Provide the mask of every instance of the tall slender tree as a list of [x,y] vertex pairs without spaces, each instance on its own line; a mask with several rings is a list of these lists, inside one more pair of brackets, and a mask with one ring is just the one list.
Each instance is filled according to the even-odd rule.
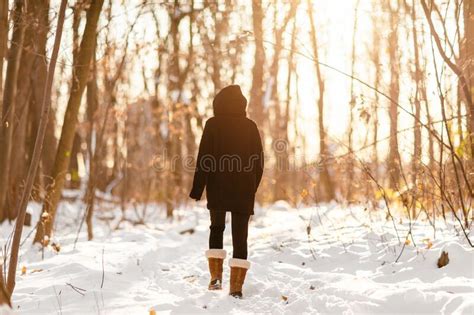
[[[189,11],[181,10],[181,4],[175,0],[173,5],[171,5],[168,12],[170,20],[170,56],[169,71],[170,79],[168,83],[169,99],[168,121],[169,131],[166,141],[166,145],[169,159],[172,163],[169,176],[169,183],[166,184],[166,197],[167,218],[173,217],[174,204],[177,200],[183,185],[183,167],[181,161],[183,149],[182,143],[183,133],[185,129],[183,99],[184,85],[190,72],[194,57],[193,34],[191,31],[189,42],[188,53],[184,63],[181,57],[181,38],[179,30],[180,25],[184,18],[189,17],[189,23],[192,25],[194,21],[194,1],[191,1],[191,7]],[[185,63],[184,68],[180,65]]]
[[[354,78],[355,74],[356,56],[356,42],[358,23],[358,11],[360,0],[357,0],[354,11],[354,16],[352,40],[351,59],[351,73],[352,77],[350,81],[350,90],[349,113],[349,122],[348,141],[348,145],[349,153],[353,154],[353,141],[354,119],[354,115],[356,102]],[[354,158],[350,155],[347,167],[347,188],[346,199],[351,202],[352,196],[354,169]]]
[[[5,57],[7,53],[8,29],[8,18],[9,0],[0,0],[0,95],[2,95],[3,89],[3,65]],[[0,122],[2,115],[0,112]]]
[[387,162],[388,168],[389,184],[390,188],[395,189],[397,188],[400,180],[400,159],[398,139],[398,105],[394,102],[398,102],[400,91],[400,61],[398,37],[399,17],[399,5],[398,0],[393,4],[391,0],[386,0],[386,7],[389,13],[389,27],[390,31],[388,37],[388,50],[390,69],[390,74],[389,95],[392,100],[389,105],[390,134],[388,160]]
[[[457,131],[460,145],[464,143],[464,122],[465,118],[463,116],[463,93],[459,79],[457,83],[456,98],[456,103],[457,125]],[[464,52],[465,46],[461,36],[461,23],[463,19],[462,17],[464,12],[463,7],[464,0],[455,0],[454,4],[455,6],[455,10],[454,17],[455,15],[456,34],[458,41],[459,60],[464,61]]]
[[[15,96],[16,110],[16,115],[14,130],[15,146],[12,150],[11,160],[9,168],[10,185],[15,196],[18,194],[26,175],[32,154],[40,113],[44,88],[46,81],[46,70],[47,64],[46,51],[47,37],[49,30],[49,1],[45,0],[28,2],[25,13],[26,19],[23,44],[21,50],[21,62],[19,68],[16,97]],[[47,147],[54,152],[54,144],[49,146],[50,138],[50,134],[46,139]],[[54,132],[55,124],[54,118],[50,123],[50,126]],[[16,213],[13,213],[13,217],[16,217]],[[51,157],[47,152],[46,156]]]
[[[297,31],[297,20],[295,16],[293,20],[290,48],[290,52],[288,58],[288,67],[286,85],[286,99],[284,112],[281,118],[281,122],[279,126],[279,137],[288,145],[279,157],[281,169],[284,170],[281,182],[284,186],[280,187],[280,191],[287,190],[285,198],[288,199],[289,194],[296,191],[296,187],[295,182],[296,176],[290,176],[295,174],[294,170],[290,164],[290,151],[295,158],[295,151],[296,143],[290,144],[289,137],[289,132],[288,128],[291,121],[291,117],[290,113],[293,96],[292,96],[295,92],[292,88],[292,83],[294,80],[294,76],[296,68],[295,56]],[[293,166],[296,165],[296,161],[293,161]],[[296,120],[296,116],[292,119]],[[277,195],[275,199],[279,199]]]
[[469,113],[468,122],[471,144],[471,157],[474,157],[474,5],[473,1],[463,1],[464,29],[464,36],[463,40],[464,44],[463,55],[463,69],[465,69],[465,75],[467,79],[468,91],[470,95],[469,97],[465,97],[468,109],[468,115]]
[[18,217],[15,223],[15,229],[13,235],[9,264],[7,284],[7,294],[12,295],[16,282],[16,276],[20,245],[26,213],[26,208],[30,197],[31,191],[39,164],[45,136],[46,134],[47,122],[51,105],[51,92],[56,64],[58,57],[64,23],[67,0],[62,0],[60,6],[56,31],[52,54],[46,79],[46,83],[43,95],[43,100],[41,108],[41,113],[39,127],[37,131],[33,153],[26,180],[24,189],[20,200],[17,207]]
[[79,108],[81,104],[82,96],[87,83],[90,70],[90,66],[93,56],[97,31],[97,25],[104,0],[92,0],[87,12],[86,22],[77,59],[77,64],[74,65],[71,90],[69,99],[66,111],[52,174],[53,184],[48,190],[46,199],[43,205],[42,215],[38,224],[34,242],[38,242],[44,245],[48,244],[50,238],[52,234],[52,229],[65,180],[75,133],[78,116]]
[[[415,112],[414,114],[415,118],[413,130],[414,143],[413,145],[412,168],[411,172],[412,178],[412,183],[413,187],[417,187],[417,182],[419,170],[419,165],[421,164],[422,152],[422,138],[420,122],[421,114],[421,102],[423,94],[422,73],[420,62],[420,45],[418,41],[418,30],[416,24],[417,15],[416,12],[416,5],[415,0],[413,0],[411,6],[407,3],[404,4],[411,17],[412,23],[412,33],[414,57],[413,59],[414,67],[412,74],[412,76],[415,82],[414,101]],[[413,204],[412,211],[412,218],[416,217],[416,208]],[[417,189],[412,189],[415,199],[418,191]]]
[[310,24],[310,31],[311,41],[318,86],[318,102],[317,100],[318,116],[319,143],[321,160],[320,171],[320,177],[321,183],[324,193],[319,199],[325,201],[333,200],[335,197],[335,188],[328,169],[328,160],[330,157],[327,146],[326,132],[324,124],[324,106],[325,82],[320,68],[319,59],[319,49],[314,15],[313,4],[311,0],[307,0],[308,13]]
[[3,111],[0,129],[0,146],[2,150],[0,154],[0,222],[7,217],[11,219],[14,217],[14,212],[7,197],[11,186],[10,174],[9,169],[11,161],[13,142],[13,135],[15,116],[17,81],[20,63],[24,34],[25,25],[24,20],[24,0],[15,0],[14,9],[12,13],[13,19],[13,32],[8,57],[8,63],[3,98]]
[[[372,170],[374,178],[378,181],[379,169],[378,138],[379,118],[378,114],[379,110],[379,99],[380,99],[378,91],[380,86],[380,82],[382,77],[381,64],[381,50],[382,38],[380,30],[381,20],[379,16],[373,11],[371,15],[372,23],[372,45],[370,45],[370,53],[369,53],[371,62],[374,69],[374,98],[372,106],[372,113],[371,117],[373,129],[372,134],[373,149],[372,160]],[[380,3],[377,0],[374,9],[380,7]]]
[[253,32],[255,43],[254,65],[252,72],[252,85],[250,94],[249,111],[251,117],[260,125],[262,125],[264,119],[263,114],[263,84],[265,60],[265,53],[263,41],[263,27],[264,17],[262,5],[262,0],[252,0],[252,10]]
[[[275,18],[275,28],[274,32],[275,40],[273,59],[269,72],[270,78],[267,90],[271,91],[270,95],[272,104],[271,108],[274,109],[274,119],[273,126],[271,127],[272,138],[278,141],[282,140],[287,142],[287,130],[284,128],[285,124],[284,120],[288,118],[282,110],[280,102],[279,91],[279,75],[281,54],[283,49],[284,39],[283,34],[286,33],[286,30],[290,21],[295,18],[297,8],[299,4],[299,1],[291,1],[289,8],[284,17],[283,22],[279,26]],[[276,200],[287,198],[284,187],[287,185],[285,175],[288,171],[288,165],[287,161],[288,151],[288,145],[280,146],[274,145],[273,148],[277,163],[275,175],[274,196]],[[275,12],[278,12],[279,3],[275,0]],[[289,74],[291,71],[289,68]]]

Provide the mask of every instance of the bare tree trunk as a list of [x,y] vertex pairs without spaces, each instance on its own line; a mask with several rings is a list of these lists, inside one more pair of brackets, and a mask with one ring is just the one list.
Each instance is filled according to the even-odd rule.
[[349,123],[348,141],[349,153],[350,153],[349,158],[347,169],[347,187],[346,200],[351,202],[352,198],[352,194],[354,170],[354,157],[352,156],[353,150],[353,138],[354,118],[354,114],[356,102],[354,87],[355,65],[356,59],[356,40],[358,21],[358,9],[360,1],[357,0],[355,7],[353,29],[352,45],[351,58],[351,75],[352,75],[350,87],[350,99],[349,106],[350,104]]
[[314,18],[313,5],[311,0],[307,0],[308,12],[311,29],[311,39],[317,77],[318,83],[318,90],[319,92],[317,105],[318,109],[318,119],[319,139],[321,162],[321,166],[320,174],[321,184],[326,195],[320,197],[322,201],[329,201],[335,199],[335,194],[334,185],[329,174],[328,165],[328,158],[331,156],[327,150],[326,135],[324,124],[324,97],[325,83],[320,69],[317,36]]
[[[291,190],[296,191],[296,186],[294,182],[291,183],[290,171],[296,171],[290,167],[290,149],[294,155],[294,149],[296,145],[294,143],[290,148],[288,136],[288,127],[290,119],[290,108],[292,97],[292,92],[291,86],[292,80],[292,76],[295,70],[295,63],[294,58],[296,47],[297,26],[295,17],[293,20],[293,27],[291,37],[291,47],[290,54],[288,57],[288,70],[286,88],[286,101],[285,110],[279,128],[279,133],[281,138],[287,144],[284,149],[279,158],[280,166],[277,165],[283,172],[281,180],[283,186],[280,185],[279,190],[280,191],[286,192],[285,196],[287,200],[291,191]],[[294,165],[297,161],[293,161]]]
[[35,142],[35,146],[25,185],[25,187],[17,209],[18,216],[16,221],[11,248],[8,273],[7,292],[11,295],[15,287],[16,279],[15,280],[22,231],[24,224],[27,206],[38,167],[43,147],[44,139],[48,122],[49,112],[51,105],[51,90],[53,82],[55,68],[59,51],[61,39],[67,0],[62,0],[60,8],[52,55],[46,80],[40,122]]
[[[290,8],[285,17],[280,27],[277,27],[277,22],[275,18],[275,40],[273,60],[270,69],[270,86],[266,88],[271,90],[271,94],[272,108],[274,108],[274,126],[269,128],[274,140],[275,140],[288,142],[287,137],[284,118],[282,115],[281,107],[279,98],[278,85],[279,68],[280,58],[283,47],[283,34],[285,33],[290,20],[295,18],[297,7],[300,1],[292,1]],[[275,201],[287,198],[285,191],[286,184],[285,175],[288,171],[288,145],[278,146],[280,145],[273,145],[277,165],[275,173],[274,197]],[[275,6],[277,6],[278,2],[275,2]],[[291,73],[290,68],[288,73]],[[275,13],[277,10],[275,7]]]
[[468,108],[468,126],[471,148],[471,157],[474,157],[474,103],[473,99],[474,89],[474,1],[463,1],[464,25],[464,47],[463,51],[464,55],[462,60],[468,87],[468,89],[470,96],[466,97]]
[[378,143],[378,131],[379,117],[378,119],[379,101],[380,97],[378,92],[380,83],[382,77],[380,57],[381,42],[380,25],[380,19],[377,14],[373,13],[372,18],[372,30],[373,42],[372,49],[370,55],[371,61],[375,70],[374,79],[374,99],[372,108],[373,135],[372,139],[373,143],[373,156],[372,160],[373,168],[373,176],[378,183],[379,177],[379,166]]
[[72,148],[69,154],[69,160],[68,167],[66,173],[70,175],[69,180],[65,184],[67,189],[79,189],[81,186],[81,179],[79,175],[79,164],[78,157],[82,150],[83,140],[81,135],[77,130],[74,136]]
[[[45,57],[46,55],[47,36],[49,31],[49,0],[35,1],[36,13],[39,19],[38,24],[42,31],[38,34],[40,39],[37,44],[37,54],[33,68],[33,80],[32,99],[30,105],[32,113],[32,126],[29,137],[34,138],[38,129],[44,90],[46,82],[47,70],[48,64]],[[49,112],[48,125],[43,146],[44,148],[41,160],[39,176],[43,178],[38,179],[40,183],[44,185],[44,177],[50,175],[52,168],[57,145],[57,141],[55,137],[56,119],[55,112],[52,107]],[[34,149],[34,142],[30,149],[30,157]]]
[[[87,226],[88,240],[93,239],[93,230],[92,221],[95,203],[95,190],[97,183],[96,179],[98,174],[97,165],[99,161],[98,156],[98,150],[102,150],[103,141],[97,137],[96,122],[96,116],[98,108],[98,95],[97,72],[97,64],[94,51],[94,57],[91,66],[91,70],[92,74],[87,84],[87,89],[86,93],[87,99],[87,118],[89,127],[87,139],[87,143],[89,162],[89,175],[86,194],[86,222]],[[103,132],[101,132],[100,138],[103,138]],[[95,140],[95,148],[93,149],[94,138]],[[105,125],[101,127],[105,130]],[[107,107],[111,107],[108,103]]]
[[391,189],[396,189],[400,180],[400,156],[398,146],[398,107],[395,102],[398,102],[400,89],[399,84],[400,69],[398,48],[398,25],[399,21],[398,14],[398,0],[397,3],[397,8],[392,8],[391,2],[387,1],[387,6],[390,15],[389,20],[391,30],[388,37],[388,49],[390,68],[390,79],[389,96],[394,102],[390,102],[389,106],[390,134],[388,160],[389,185]]
[[229,13],[229,7],[231,6],[231,2],[228,0],[226,0],[225,4],[225,8],[223,12],[219,11],[219,2],[210,3],[210,7],[215,27],[214,32],[215,36],[213,41],[211,42],[207,33],[206,34],[206,39],[210,42],[208,46],[209,46],[211,51],[210,55],[211,59],[210,62],[212,65],[212,72],[211,77],[214,87],[214,91],[217,93],[222,87],[221,71],[222,65],[222,36],[227,34],[229,26],[229,21],[228,17]]
[[[99,179],[103,171],[101,160],[105,155],[106,131],[109,115],[115,105],[116,96],[115,91],[117,82],[121,76],[124,69],[124,65],[127,54],[128,44],[127,44],[120,62],[115,73],[105,77],[105,89],[109,93],[100,127],[100,131],[96,129],[95,117],[98,110],[98,97],[97,74],[96,61],[94,56],[91,66],[92,76],[87,85],[88,117],[90,124],[90,136],[88,141],[89,145],[89,179],[85,196],[86,206],[85,218],[87,226],[88,241],[93,239],[93,215],[95,207],[95,194]],[[92,133],[95,133],[95,151],[92,150]],[[134,22],[128,34],[133,30]],[[128,43],[128,35],[126,41]]]
[[10,294],[7,291],[5,285],[5,281],[3,275],[3,267],[0,263],[0,307],[3,305],[7,305],[11,308]]
[[[5,57],[7,53],[8,29],[8,15],[9,5],[8,7],[9,1],[7,0],[0,0],[0,95],[4,94],[3,93],[3,65]],[[0,111],[0,121],[2,121],[2,114]]]
[[[39,127],[44,90],[46,81],[48,62],[46,59],[46,53],[47,37],[49,30],[49,0],[42,0],[40,1],[34,1],[35,12],[38,17],[38,27],[40,30],[33,28],[37,33],[37,41],[35,48],[35,58],[33,66],[31,99],[29,106],[29,110],[31,113],[31,118],[29,121],[30,126],[27,137],[35,139],[37,131]],[[35,194],[39,193],[38,197],[42,197],[45,190],[46,186],[52,183],[49,177],[52,170],[57,144],[57,140],[55,136],[56,122],[56,114],[52,107],[49,112],[48,124],[44,141],[44,148],[35,184]],[[28,164],[31,162],[31,157],[34,150],[34,140],[33,140],[28,148],[29,159]]]
[[104,0],[93,0],[87,12],[87,19],[81,44],[77,63],[73,71],[73,79],[70,96],[65,115],[61,136],[56,155],[52,176],[54,183],[48,190],[47,197],[43,205],[42,215],[38,223],[37,230],[34,241],[46,245],[50,238],[58,204],[64,184],[72,147],[77,123],[79,109],[81,102],[83,93],[88,80],[88,76],[90,72],[90,63],[93,56],[97,25]]
[[[457,85],[456,106],[457,112],[456,110],[457,118],[457,131],[459,140],[459,144],[463,144],[464,140],[463,129],[463,123],[464,119],[462,114],[463,100],[463,93],[462,89],[461,84],[458,79]],[[460,40],[461,36],[461,27],[460,25],[461,15],[464,11],[462,7],[464,0],[455,0],[455,12],[456,34]],[[464,51],[466,46],[465,43],[468,41],[458,40],[459,61],[463,62],[465,58],[464,55],[465,55]]]
[[9,51],[8,62],[3,99],[3,112],[0,130],[0,146],[2,149],[0,156],[0,223],[6,216],[10,217],[12,210],[9,211],[7,196],[10,188],[9,166],[11,161],[13,142],[13,135],[15,112],[15,99],[17,87],[17,81],[24,35],[24,24],[22,20],[24,8],[23,0],[16,0],[13,15],[13,33],[11,41],[11,46]]
[[194,22],[194,11],[193,0],[191,3],[191,9],[189,13],[185,13],[175,14],[180,11],[178,0],[173,7],[169,14],[171,23],[170,26],[171,52],[169,70],[171,79],[169,83],[169,91],[171,95],[176,95],[175,99],[171,99],[169,118],[169,132],[166,144],[172,164],[169,176],[169,183],[166,184],[165,198],[166,198],[167,217],[172,219],[174,207],[173,203],[176,203],[182,189],[184,172],[182,162],[182,153],[183,149],[182,142],[180,138],[184,137],[183,133],[185,129],[185,115],[184,108],[177,104],[182,101],[182,96],[185,82],[188,74],[191,68],[193,57],[193,49],[192,29],[190,29],[190,41],[188,49],[187,63],[185,68],[181,70],[180,63],[180,41],[179,27],[183,18],[189,15],[190,28]]
[[[19,80],[17,84],[16,103],[16,115],[13,130],[13,135],[14,143],[10,158],[8,173],[10,187],[8,192],[6,204],[9,205],[9,220],[14,220],[17,215],[15,211],[15,201],[21,192],[22,182],[26,177],[27,167],[29,165],[27,148],[31,140],[27,134],[28,121],[30,120],[32,115],[28,110],[28,106],[31,98],[31,91],[22,89],[22,85],[30,85],[28,80],[21,80],[22,70],[20,65]],[[21,55],[22,65],[25,64],[24,54]],[[24,78],[29,76],[27,74]]]
[[[295,63],[294,59],[296,47],[296,40],[297,28],[296,19],[293,19],[293,28],[291,34],[290,54],[288,57],[288,72],[286,82],[286,95],[285,110],[281,118],[281,122],[278,127],[279,139],[283,140],[288,145],[284,145],[281,152],[277,152],[277,167],[280,172],[282,187],[278,184],[274,187],[278,186],[276,194],[276,199],[278,199],[279,195],[283,198],[287,199],[296,193],[296,186],[290,173],[295,170],[291,168],[290,161],[290,150],[294,155],[296,144],[290,145],[288,138],[288,127],[290,120],[290,109],[293,92],[291,88],[291,84],[295,70]],[[291,186],[294,189],[290,189]]]
[[[78,60],[80,49],[81,36],[79,30],[81,23],[82,19],[82,15],[87,6],[88,2],[84,0],[77,0],[73,7],[72,35],[72,56],[74,68],[78,64]],[[74,136],[72,148],[69,154],[69,161],[67,171],[68,174],[70,174],[70,178],[66,184],[65,182],[66,187],[70,189],[78,189],[80,186],[80,179],[78,173],[78,155],[81,151],[82,141],[81,135],[76,131]]]
[[[174,204],[176,200],[176,192],[178,188],[176,185],[179,180],[179,172],[178,168],[180,163],[175,159],[181,157],[180,151],[181,148],[179,140],[179,115],[177,115],[176,103],[180,100],[176,99],[170,102],[168,117],[168,126],[170,126],[167,137],[166,142],[167,151],[169,152],[169,159],[173,161],[171,167],[167,180],[165,197],[166,201],[166,214],[167,218],[173,218]],[[180,94],[179,85],[176,78],[180,77],[179,55],[180,51],[179,36],[179,24],[181,20],[175,17],[171,19],[170,32],[173,47],[170,58],[170,73],[173,79],[169,87],[171,93]],[[169,13],[174,16],[174,12]],[[176,2],[174,6],[178,6]]]
[[261,125],[264,119],[263,112],[263,80],[265,60],[265,53],[263,43],[263,22],[264,18],[262,4],[261,0],[252,0],[253,24],[253,30],[255,41],[255,49],[254,64],[252,72],[252,85],[250,95],[249,110],[250,116],[255,120],[257,124]]
[[[12,150],[10,166],[10,185],[15,196],[20,193],[20,188],[27,175],[26,173],[31,160],[40,112],[45,83],[47,67],[46,52],[46,45],[49,28],[49,22],[48,18],[49,8],[49,1],[41,0],[28,2],[25,14],[28,22],[25,26],[21,57],[21,62],[19,67],[16,98],[16,121],[14,129],[15,146]],[[10,219],[16,218],[16,213],[11,213]],[[50,124],[54,131],[55,126]]]
[[[432,132],[428,132],[428,149],[429,163],[430,169],[434,170],[435,165],[436,163],[434,145],[434,140],[435,140]],[[425,103],[425,107],[427,123],[431,131],[432,125],[432,119],[430,111],[430,106],[427,100],[427,94],[426,87],[423,87],[422,91],[421,91],[423,99]],[[441,144],[440,149],[441,151],[443,147]],[[426,69],[426,64],[425,67]]]
[[[422,144],[420,120],[421,114],[421,106],[422,88],[421,84],[422,72],[419,59],[419,47],[416,23],[416,5],[415,0],[413,0],[411,9],[412,29],[415,71],[413,75],[415,82],[415,94],[414,98],[415,112],[415,119],[413,131],[414,131],[414,142],[412,162],[412,184],[413,186],[412,193],[417,194],[418,189],[414,189],[417,187],[417,178],[422,157],[422,152],[421,148]],[[413,202],[412,213],[412,218],[416,218],[416,204]],[[417,195],[412,195],[414,199],[417,199]]]

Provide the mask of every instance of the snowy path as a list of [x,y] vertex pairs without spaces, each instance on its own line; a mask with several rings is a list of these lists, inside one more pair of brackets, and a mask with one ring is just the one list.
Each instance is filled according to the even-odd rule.
[[[414,227],[414,240],[417,246],[407,245],[398,263],[394,263],[401,249],[390,222],[376,223],[370,221],[369,215],[360,208],[342,209],[334,205],[326,209],[317,208],[291,209],[282,202],[258,212],[251,223],[249,252],[252,265],[244,290],[244,300],[236,300],[227,296],[229,271],[226,263],[224,271],[224,291],[210,292],[206,290],[208,279],[207,265],[203,254],[207,244],[208,222],[207,212],[201,208],[180,210],[180,219],[170,223],[157,216],[150,218],[148,227],[123,225],[123,229],[112,232],[102,221],[97,220],[97,236],[95,241],[87,242],[84,234],[74,250],[75,229],[70,213],[78,214],[78,205],[64,205],[59,219],[62,232],[55,236],[62,246],[59,255],[47,249],[43,261],[38,250],[27,243],[19,265],[26,267],[26,274],[18,276],[18,283],[13,302],[17,311],[26,314],[98,314],[147,314],[152,307],[158,313],[203,313],[207,312],[230,313],[381,313],[474,313],[474,251],[466,246],[462,238],[440,228],[434,241],[432,231],[423,223]],[[435,266],[442,248],[449,252],[451,262],[441,270]],[[4,244],[10,226],[5,224],[1,226],[0,244]],[[226,229],[225,248],[231,251],[230,230]],[[403,243],[407,230],[405,225],[399,223],[398,228]],[[307,226],[311,219],[311,233],[308,239]],[[193,227],[194,233],[179,233]],[[103,270],[104,281],[101,289]]]

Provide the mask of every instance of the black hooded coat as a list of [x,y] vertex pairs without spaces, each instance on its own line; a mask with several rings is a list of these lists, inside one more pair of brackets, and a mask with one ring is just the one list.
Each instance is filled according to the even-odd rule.
[[207,208],[214,211],[227,211],[246,214],[253,214],[255,195],[263,174],[264,158],[262,145],[259,132],[256,123],[246,117],[246,111],[247,101],[238,85],[230,85],[221,90],[215,97],[213,102],[214,116],[206,122],[199,148],[193,184],[190,197],[196,200],[200,200],[205,187],[207,198]]

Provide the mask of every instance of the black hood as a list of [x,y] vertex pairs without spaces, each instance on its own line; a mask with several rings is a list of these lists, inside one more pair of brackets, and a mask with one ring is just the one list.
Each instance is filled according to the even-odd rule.
[[218,92],[216,96],[213,101],[213,108],[215,116],[229,115],[240,116],[245,116],[246,112],[247,100],[242,93],[239,85],[229,85]]

